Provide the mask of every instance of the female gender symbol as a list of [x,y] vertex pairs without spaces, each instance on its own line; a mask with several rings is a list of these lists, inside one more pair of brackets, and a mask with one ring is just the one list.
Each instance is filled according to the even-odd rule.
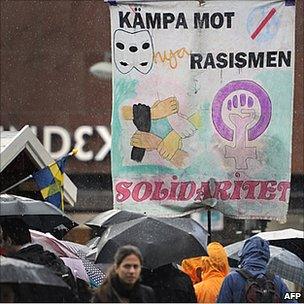
[[229,141],[233,141],[233,135],[234,131],[228,126],[224,123],[222,116],[222,112],[223,104],[225,100],[231,93],[236,92],[240,90],[245,91],[254,95],[257,99],[260,105],[261,113],[259,119],[255,125],[251,127],[248,131],[248,140],[250,141],[254,140],[263,134],[269,124],[271,118],[272,110],[271,102],[269,97],[267,93],[263,88],[253,81],[247,80],[239,80],[230,82],[218,91],[213,101],[212,106],[212,118],[215,128],[220,135],[225,139]]

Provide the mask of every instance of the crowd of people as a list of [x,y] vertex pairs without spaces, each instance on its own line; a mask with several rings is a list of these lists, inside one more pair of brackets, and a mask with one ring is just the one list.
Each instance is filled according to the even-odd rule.
[[211,242],[207,248],[207,256],[189,258],[184,260],[178,265],[173,263],[154,269],[143,268],[143,256],[137,247],[130,245],[123,246],[118,249],[114,257],[114,263],[108,271],[108,275],[101,285],[93,287],[89,283],[74,277],[71,271],[58,256],[46,250],[40,245],[32,243],[30,231],[27,225],[21,220],[2,220],[0,228],[0,235],[1,255],[8,257],[42,265],[49,268],[64,281],[68,284],[69,288],[55,290],[50,287],[39,288],[28,284],[9,283],[1,284],[1,302],[80,302],[111,303],[205,303],[288,302],[295,302],[295,300],[285,299],[284,295],[290,291],[279,276],[268,273],[267,266],[270,257],[269,242],[259,237],[252,237],[246,240],[242,249],[239,253],[240,259],[239,267],[235,269],[230,269],[225,248],[218,242]]

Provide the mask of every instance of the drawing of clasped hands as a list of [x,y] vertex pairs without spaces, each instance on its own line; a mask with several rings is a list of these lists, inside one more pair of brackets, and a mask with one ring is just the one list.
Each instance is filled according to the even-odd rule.
[[[133,118],[137,115],[136,105],[134,109],[130,106],[124,106],[122,109],[122,115],[124,119],[129,120],[133,119],[133,121],[139,130],[133,134],[130,145],[142,150],[157,150],[160,156],[164,159],[171,162],[175,167],[182,167],[185,165],[185,161],[188,155],[185,151],[182,151],[182,139],[192,136],[199,127],[200,125],[200,118],[197,112],[191,116],[187,117],[179,112],[178,114],[179,106],[176,97],[170,97],[163,100],[157,101],[154,103],[150,110],[150,116],[151,120],[155,120],[167,117],[168,120],[173,130],[164,138],[162,139],[153,134],[149,133],[150,129],[140,129],[136,122],[138,120]],[[141,106],[148,107],[143,105],[138,104]],[[133,156],[130,157],[135,160]]]
[[180,113],[179,113],[169,116],[168,119],[168,120],[173,130],[175,130],[177,133],[182,139],[187,138],[193,136],[193,135],[197,129],[195,125],[188,117]]
[[143,148],[149,151],[157,150],[161,156],[165,159],[169,161],[176,167],[183,167],[186,165],[186,161],[188,154],[184,151],[181,150],[182,145],[181,144],[181,139],[176,132],[173,130],[163,139],[152,133],[146,132],[136,131],[131,138],[130,145],[140,148]]
[[[152,106],[150,110],[152,120],[161,119],[169,116],[178,112],[179,105],[177,100],[176,97],[170,97],[165,99],[156,101]],[[122,117],[126,120],[132,120],[134,119],[133,110],[132,106],[123,106],[122,109]]]
[[165,137],[159,145],[157,149],[160,155],[165,159],[170,161],[173,157],[177,151],[182,149],[182,140],[186,138],[191,137],[199,127],[199,118],[197,113],[189,117],[179,113],[169,116],[168,120],[173,130]]
[[[134,125],[137,127],[138,131],[146,132],[150,132],[151,120],[161,119],[178,112],[178,100],[174,97],[170,97],[163,100],[159,100],[155,102],[151,108],[144,104],[136,104],[132,106],[126,106],[122,107],[122,115],[123,119],[128,120],[133,120]],[[139,162],[143,159],[145,152],[145,148],[133,146],[131,154],[131,159]]]
[[[178,114],[178,102],[176,97],[170,97],[160,101],[156,101],[153,105],[151,109],[151,119],[158,119],[167,117],[170,124],[173,129],[167,136],[158,143],[157,150],[160,156],[166,160],[171,161],[177,151],[182,149],[182,139],[187,137],[192,136],[196,129],[187,119],[187,117],[181,114]],[[182,158],[179,164],[177,164],[177,160],[175,157],[172,162],[179,167],[184,161],[184,159],[187,155],[187,152],[181,151],[177,154]]]

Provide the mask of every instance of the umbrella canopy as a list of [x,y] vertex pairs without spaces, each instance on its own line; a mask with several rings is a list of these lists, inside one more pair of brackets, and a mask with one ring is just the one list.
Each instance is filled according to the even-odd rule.
[[109,263],[113,262],[113,258],[116,251],[120,246],[130,244],[138,247],[143,255],[144,261],[143,266],[147,268],[152,269],[174,262],[179,262],[185,258],[205,255],[206,253],[208,232],[195,221],[190,218],[163,218],[143,217],[137,219],[111,226],[105,231],[99,242],[95,263]]
[[106,278],[106,274],[102,265],[94,264],[95,263],[91,261],[86,258],[86,254],[82,252],[79,252],[78,254],[81,261],[88,276],[90,283],[97,287],[103,283],[103,282]]
[[1,212],[0,217],[0,221],[7,218],[22,218],[23,221],[27,223],[30,228],[44,232],[51,232],[56,233],[62,235],[77,225],[73,220],[69,218],[66,214],[59,209],[53,205],[47,202],[32,199],[13,195],[2,194],[4,195],[0,195],[0,206]]
[[54,253],[55,254],[60,257],[74,258],[78,258],[77,252],[82,252],[86,253],[90,250],[89,249],[88,247],[80,244],[74,243],[67,241],[59,240],[49,233],[45,233],[38,231],[30,229],[31,239],[32,239],[32,243],[41,245],[44,249]]
[[[269,271],[275,274],[277,274],[283,278],[288,280],[301,286],[304,286],[304,264],[302,260],[298,256],[287,250],[283,248],[270,245],[270,259],[267,266]],[[243,246],[245,241],[241,241],[232,244],[225,247],[228,257],[229,263],[233,266],[237,266],[239,259],[238,253]]]
[[89,278],[81,259],[72,258],[64,257],[59,257],[63,260],[64,264],[70,268],[75,278],[79,278],[87,282],[89,282]]
[[16,259],[0,256],[1,273],[0,278],[0,283],[9,283],[28,284],[32,284],[52,286],[61,287],[69,289],[70,287],[60,278],[56,275],[50,270],[44,266],[31,263]]
[[98,286],[103,282],[106,276],[104,272],[100,269],[93,262],[86,259],[86,255],[89,251],[89,248],[87,246],[76,243],[56,239],[55,237],[48,233],[44,233],[34,230],[30,230],[32,241],[32,243],[40,244],[44,249],[54,253],[61,258],[64,262],[73,272],[74,276]]
[[96,257],[97,251],[98,251],[97,247],[101,237],[99,236],[97,237],[95,237],[89,241],[86,245],[89,249],[89,251],[86,256],[87,259],[94,262]]
[[269,241],[270,244],[276,246],[284,248],[292,252],[298,256],[304,261],[304,232],[300,230],[292,229],[283,229],[285,230],[280,230],[265,232],[258,233],[257,236]]
[[117,224],[139,218],[144,217],[144,215],[143,214],[131,212],[123,210],[112,209],[101,213],[99,214],[95,217],[86,222],[87,227],[88,226],[97,227],[109,227],[110,225]]

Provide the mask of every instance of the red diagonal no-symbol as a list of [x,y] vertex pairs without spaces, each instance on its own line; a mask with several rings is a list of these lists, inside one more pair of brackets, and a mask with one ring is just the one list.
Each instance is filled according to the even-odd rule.
[[254,40],[256,37],[266,25],[272,17],[276,12],[276,9],[274,8],[273,7],[264,19],[263,19],[257,28],[250,37]]

